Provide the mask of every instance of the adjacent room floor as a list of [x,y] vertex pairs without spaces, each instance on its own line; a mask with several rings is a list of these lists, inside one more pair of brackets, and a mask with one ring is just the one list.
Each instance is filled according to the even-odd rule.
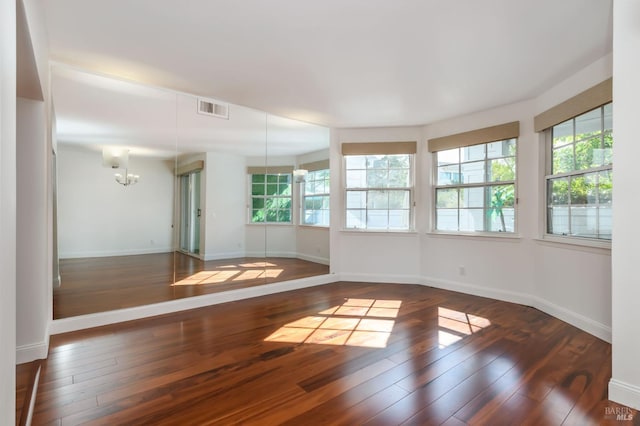
[[416,285],[341,282],[51,337],[50,357],[43,362],[33,424],[257,424],[261,425],[362,424],[394,425],[399,424],[507,424],[560,425],[616,424],[617,414],[627,409],[607,401],[607,384],[611,374],[611,345],[560,320],[529,307]]
[[242,258],[205,261],[178,252],[154,254],[60,260],[61,287],[54,290],[53,303],[54,320],[63,318],[138,306],[195,296],[320,275],[330,273],[327,265],[291,258]]

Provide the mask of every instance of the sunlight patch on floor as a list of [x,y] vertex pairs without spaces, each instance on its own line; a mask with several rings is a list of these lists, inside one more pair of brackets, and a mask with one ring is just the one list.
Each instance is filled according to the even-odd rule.
[[386,347],[402,302],[398,300],[384,300],[347,298],[343,304],[322,311],[312,316],[305,317],[285,325],[266,338],[264,341],[295,343],[356,346],[374,348],[382,348]]
[[488,319],[478,316],[442,307],[438,307],[438,336],[439,346],[441,349],[461,340],[470,335],[491,325],[491,323]]
[[223,283],[232,281],[235,282],[251,280],[261,278],[277,278],[283,271],[283,269],[249,269],[245,270],[233,269],[222,269],[224,270],[206,271],[201,271],[176,282],[171,286],[182,286],[195,285],[216,284]]

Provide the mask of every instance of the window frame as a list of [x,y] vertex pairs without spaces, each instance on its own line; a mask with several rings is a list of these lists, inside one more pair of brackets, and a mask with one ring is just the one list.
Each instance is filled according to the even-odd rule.
[[[612,100],[582,112],[575,116],[554,125],[544,130],[544,158],[542,198],[542,239],[548,241],[592,247],[611,249],[611,238],[604,238],[589,236],[582,236],[571,233],[571,223],[572,219],[571,210],[571,194],[570,189],[566,206],[569,211],[567,218],[569,233],[550,233],[550,223],[549,218],[551,205],[550,200],[550,184],[551,180],[567,178],[570,182],[572,178],[605,172],[613,173],[613,161],[609,164],[580,170],[575,168],[571,171],[553,174],[553,128],[568,121],[572,121],[572,134],[573,140],[570,144],[573,148],[573,159],[575,167],[576,154],[575,149],[578,142],[590,139],[576,140],[576,118],[596,110],[600,110],[600,131],[599,136],[604,145],[604,138],[607,133],[613,136],[613,124],[610,129],[605,129],[605,107],[610,104],[613,108]],[[600,234],[600,215],[598,210],[597,220],[596,234]],[[599,200],[594,204],[580,204],[584,206],[594,205],[599,211],[600,206],[607,203],[600,204]],[[612,152],[614,148],[615,141],[612,140]],[[613,201],[609,205],[613,210]],[[600,193],[596,189],[596,194]],[[613,122],[613,113],[611,119]]]
[[[519,169],[518,165],[519,149],[519,136],[514,136],[501,139],[467,145],[463,145],[452,148],[431,152],[432,157],[431,166],[432,170],[431,198],[432,204],[430,233],[457,236],[495,237],[502,238],[519,238],[518,231],[519,219],[518,179]],[[460,210],[465,210],[460,205],[460,198],[458,198],[458,230],[438,229],[437,213],[438,214],[437,195],[438,189],[454,189],[463,190],[469,188],[480,188],[484,189],[483,200],[483,207],[474,209],[483,211],[483,231],[465,230],[460,230]],[[479,145],[484,145],[484,159],[472,161],[463,161],[459,158],[457,163],[459,173],[461,174],[462,165],[477,162],[484,162],[484,178],[483,182],[447,184],[438,184],[439,167],[438,162],[438,153],[445,151],[456,149],[460,150]],[[486,204],[487,198],[486,191],[493,187],[505,186],[506,185],[513,185],[513,231],[498,231],[486,230],[489,220],[485,214],[489,208]],[[491,169],[488,166],[492,160],[513,158],[515,169],[513,180],[493,181],[486,180]],[[490,158],[487,151],[489,144],[514,140],[515,152],[513,156],[505,156]]]
[[[342,230],[349,232],[376,233],[411,233],[415,232],[415,209],[416,205],[415,198],[415,168],[417,153],[382,152],[377,154],[370,153],[346,154],[342,154],[342,167],[343,173],[342,177],[343,197],[343,223]],[[349,192],[363,192],[367,193],[371,191],[409,191],[409,215],[407,228],[372,228],[364,227],[360,228],[352,227],[347,227],[347,217],[349,209],[347,207],[347,197]],[[347,157],[364,156],[389,156],[392,155],[407,155],[409,159],[409,187],[369,187],[347,188]],[[369,208],[365,206],[365,221]],[[387,208],[387,213],[391,210]]]
[[[300,209],[299,226],[307,226],[319,228],[330,228],[330,213],[331,209],[330,200],[330,194],[331,190],[330,185],[331,175],[330,168],[321,168],[323,169],[309,170],[304,181],[300,183]],[[322,172],[320,171],[327,171],[327,179],[322,179],[327,181],[325,185],[327,192],[320,193],[311,195],[307,195],[306,190],[306,183],[312,173]],[[326,224],[321,224],[305,223],[306,213],[308,210],[315,211],[326,211],[329,222]],[[328,199],[328,209],[306,209],[306,199],[308,197],[322,197]]]
[[[267,172],[261,173],[248,173],[248,198],[249,202],[247,208],[247,224],[252,225],[294,225],[294,220],[293,214],[294,212],[293,197],[294,185],[293,174],[289,172]],[[254,198],[260,198],[264,199],[264,205],[266,205],[268,199],[289,199],[289,221],[284,222],[276,221],[275,222],[267,221],[266,214],[265,215],[265,221],[253,221],[253,211],[258,209],[253,209],[253,204]],[[288,184],[290,189],[290,195],[286,196],[274,196],[266,194],[267,177],[268,175],[283,176],[289,175],[289,180]],[[265,178],[264,182],[265,190],[265,194],[256,196],[253,195],[253,175],[263,175]],[[266,207],[262,207],[262,210],[266,211]],[[278,209],[275,211],[283,210],[285,209]]]

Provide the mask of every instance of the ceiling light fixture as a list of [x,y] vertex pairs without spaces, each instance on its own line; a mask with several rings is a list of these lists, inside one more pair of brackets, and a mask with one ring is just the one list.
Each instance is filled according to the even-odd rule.
[[128,169],[125,169],[125,171],[124,175],[120,173],[115,173],[115,178],[116,182],[126,187],[132,185],[136,184],[139,180],[140,175],[128,173]]
[[305,181],[305,178],[308,173],[308,170],[304,169],[296,169],[294,170],[293,171],[293,176],[295,179],[296,183],[301,183]]

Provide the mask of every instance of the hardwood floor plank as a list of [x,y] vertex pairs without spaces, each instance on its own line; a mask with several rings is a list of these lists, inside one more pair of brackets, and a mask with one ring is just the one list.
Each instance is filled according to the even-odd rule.
[[530,307],[415,285],[341,282],[51,337],[49,358],[43,362],[33,424],[155,424],[258,424],[445,424],[449,425],[550,424],[605,424],[612,421],[606,410],[616,406],[607,400],[607,387],[611,372],[611,345]]

